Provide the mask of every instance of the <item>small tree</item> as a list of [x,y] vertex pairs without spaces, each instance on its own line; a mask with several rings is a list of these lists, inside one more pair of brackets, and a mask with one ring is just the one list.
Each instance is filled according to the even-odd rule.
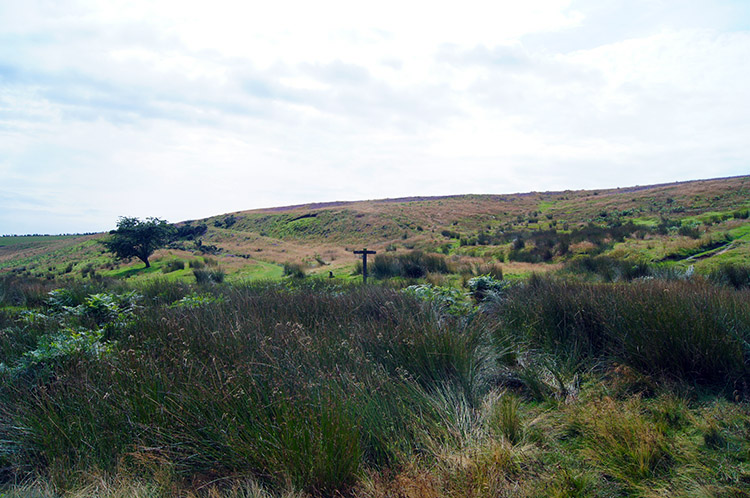
[[155,250],[167,244],[173,236],[175,228],[166,221],[156,218],[148,218],[142,221],[137,218],[120,217],[117,223],[117,229],[110,231],[110,238],[101,243],[119,259],[129,259],[136,257],[145,263],[146,268],[150,267],[149,258]]

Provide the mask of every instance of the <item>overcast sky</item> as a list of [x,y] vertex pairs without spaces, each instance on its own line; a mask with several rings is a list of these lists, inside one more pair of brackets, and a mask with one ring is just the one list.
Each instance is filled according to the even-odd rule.
[[0,0],[0,234],[98,231],[114,228],[118,216],[156,216],[174,222],[240,210],[310,202],[410,196],[613,187],[750,174],[750,0],[597,0],[451,1],[306,1]]

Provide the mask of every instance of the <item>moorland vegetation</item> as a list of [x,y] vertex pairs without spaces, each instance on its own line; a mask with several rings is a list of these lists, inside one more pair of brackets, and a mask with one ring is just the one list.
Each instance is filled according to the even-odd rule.
[[[494,496],[610,497],[615,496],[750,497],[750,230],[746,178],[730,179],[608,191],[401,200],[236,213],[177,225],[169,248],[155,252],[150,268],[115,262],[96,236],[0,239],[0,497],[199,497],[340,496],[389,497]],[[369,268],[373,284],[363,287],[351,249],[366,243],[378,250]]]
[[590,283],[539,275],[510,284],[488,276],[470,280],[466,291],[424,283],[399,290],[381,285],[363,286],[316,278],[236,284],[205,282],[197,285],[159,280],[137,285],[101,279],[56,287],[53,282],[10,277],[0,280],[0,475],[8,496],[264,496],[270,495],[359,496],[746,496],[750,477],[750,371],[750,291],[696,277],[651,278],[618,283]]

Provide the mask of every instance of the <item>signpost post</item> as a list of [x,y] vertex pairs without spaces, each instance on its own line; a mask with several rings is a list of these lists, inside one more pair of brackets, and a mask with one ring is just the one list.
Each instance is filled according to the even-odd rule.
[[355,249],[354,254],[362,254],[362,267],[363,283],[366,284],[367,282],[367,254],[376,254],[376,251],[368,251],[367,248],[362,248],[364,249],[360,251],[356,250]]

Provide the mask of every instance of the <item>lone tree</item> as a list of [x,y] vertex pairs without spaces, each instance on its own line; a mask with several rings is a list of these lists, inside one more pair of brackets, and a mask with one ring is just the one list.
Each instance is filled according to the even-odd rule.
[[149,258],[155,250],[167,244],[171,239],[175,231],[175,227],[164,220],[152,217],[142,221],[137,218],[120,217],[117,223],[117,229],[110,231],[110,238],[101,243],[119,259],[129,259],[136,257],[145,263],[146,268],[150,267]]

